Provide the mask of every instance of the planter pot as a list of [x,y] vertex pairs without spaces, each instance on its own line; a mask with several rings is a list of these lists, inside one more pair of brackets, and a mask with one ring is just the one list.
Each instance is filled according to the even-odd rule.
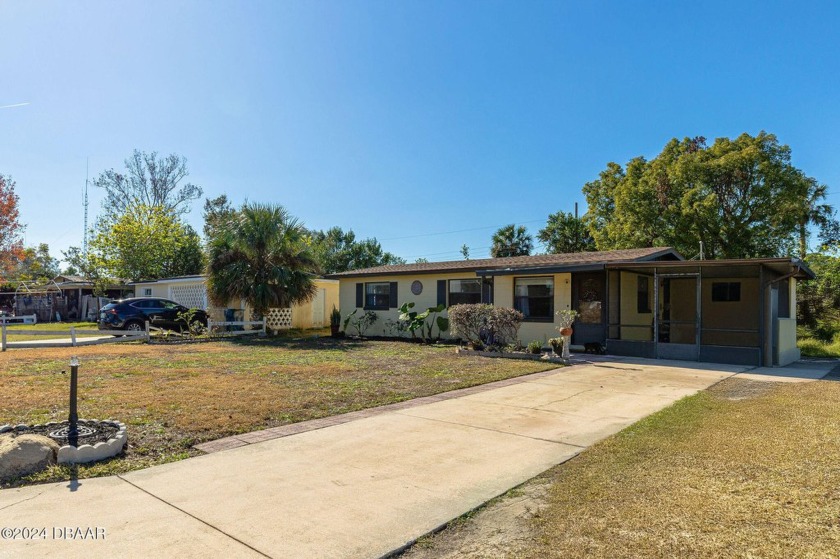
[[560,334],[563,336],[571,336],[573,333],[573,329],[569,327],[570,328],[564,328],[560,329]]
[[340,332],[340,324],[331,324],[330,326],[331,332],[331,336],[334,337],[338,337]]

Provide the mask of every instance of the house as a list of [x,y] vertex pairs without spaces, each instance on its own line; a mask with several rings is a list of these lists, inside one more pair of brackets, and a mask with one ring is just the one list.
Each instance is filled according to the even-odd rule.
[[[169,299],[190,308],[198,308],[208,312],[212,320],[218,321],[229,320],[250,320],[251,310],[243,300],[232,301],[225,307],[214,307],[209,302],[206,286],[206,275],[192,275],[131,283],[137,297],[159,297]],[[316,294],[312,301],[291,307],[290,316],[288,311],[276,311],[268,316],[269,327],[273,327],[271,323],[273,319],[283,322],[277,326],[283,328],[293,327],[303,329],[324,327],[329,325],[329,314],[334,306],[338,308],[339,282],[335,280],[315,278]]]
[[670,247],[408,264],[376,267],[330,275],[340,282],[341,315],[345,316],[355,309],[374,310],[380,319],[367,331],[370,335],[385,334],[386,321],[399,318],[398,306],[412,300],[420,310],[443,303],[446,307],[459,303],[486,303],[519,309],[526,316],[519,333],[522,343],[558,336],[556,310],[573,309],[579,313],[571,340],[573,347],[596,341],[606,347],[608,353],[616,355],[754,365],[784,365],[797,360],[795,304],[797,280],[814,279],[814,274],[797,258],[778,258],[735,260],[686,260]]
[[[35,314],[39,322],[51,322],[57,320],[83,320],[96,321],[100,307],[113,299],[131,295],[133,290],[120,280],[116,280],[110,285],[101,285],[97,290],[93,280],[76,275],[59,275],[46,284],[37,284],[33,282],[20,282],[11,300],[11,308],[18,316]],[[95,295],[102,289],[102,296]]]

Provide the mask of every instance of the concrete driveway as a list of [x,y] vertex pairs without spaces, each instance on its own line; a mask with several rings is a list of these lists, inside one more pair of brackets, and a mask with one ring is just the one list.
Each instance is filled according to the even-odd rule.
[[[0,527],[46,528],[46,538],[27,541],[0,539],[0,557],[224,556],[229,557],[382,557],[555,465],[568,460],[593,443],[680,399],[734,374],[745,371],[746,367],[626,359],[589,363],[356,414],[314,422],[311,431],[303,424],[288,432],[274,430],[236,438],[235,448],[119,476],[0,491]],[[67,540],[61,528],[103,529],[104,539]],[[831,368],[824,367],[804,376],[817,379]]]

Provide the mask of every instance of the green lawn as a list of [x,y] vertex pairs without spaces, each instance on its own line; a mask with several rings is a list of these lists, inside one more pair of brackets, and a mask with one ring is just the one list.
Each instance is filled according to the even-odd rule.
[[[0,355],[2,394],[0,401],[0,423],[43,423],[67,418],[68,377],[59,373],[68,369],[69,356],[77,354],[82,363],[79,375],[80,415],[87,418],[120,420],[128,425],[129,442],[125,455],[109,462],[80,467],[80,477],[121,472],[195,455],[194,444],[230,435],[339,414],[555,368],[553,363],[457,356],[452,346],[428,346],[403,342],[365,341],[311,337],[305,338],[254,338],[183,345],[113,344],[102,346],[8,351]],[[25,482],[67,479],[71,470],[57,467]]]
[[797,344],[803,356],[812,357],[823,357],[840,358],[840,339],[836,338],[832,341],[828,342],[812,337],[800,337]]

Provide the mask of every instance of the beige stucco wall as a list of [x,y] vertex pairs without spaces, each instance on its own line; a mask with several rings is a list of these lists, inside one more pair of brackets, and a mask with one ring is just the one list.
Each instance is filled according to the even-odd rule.
[[[494,280],[494,305],[501,307],[513,307],[514,289],[514,282],[516,277],[554,277],[554,307],[555,313],[560,310],[570,310],[572,301],[571,292],[571,274],[567,273],[560,274],[540,274],[509,276],[497,276]],[[558,324],[556,314],[552,322],[523,322],[519,331],[519,339],[525,344],[531,341],[536,340],[545,343],[547,339],[559,336],[557,329]]]
[[[356,283],[385,282],[398,282],[398,306],[408,302],[414,302],[415,306],[412,310],[420,312],[437,305],[437,281],[455,279],[476,279],[476,274],[469,273],[429,274],[381,276],[341,279],[339,290],[340,311],[342,316],[342,323],[345,318],[356,309]],[[390,321],[397,322],[400,313],[397,307],[386,310],[375,310],[378,319],[364,334],[375,336],[393,336],[398,334],[388,329],[386,322]],[[414,281],[420,281],[422,285],[422,292],[418,295],[414,295],[411,291],[411,286]],[[355,316],[362,314],[363,310],[359,309]],[[350,333],[355,333],[354,329],[350,328]]]
[[339,282],[336,280],[329,280],[319,279],[315,281],[316,289],[323,290],[324,296],[324,301],[323,308],[317,315],[313,312],[316,303],[315,299],[300,305],[294,305],[292,308],[292,327],[302,329],[329,327],[329,316],[333,306],[339,308]]
[[[371,282],[398,282],[398,305],[408,302],[415,302],[414,310],[422,311],[437,304],[437,280],[476,279],[475,273],[471,272],[444,273],[369,277],[340,279],[340,296],[342,320],[356,309],[356,284]],[[501,307],[513,307],[514,285],[514,277],[539,277],[552,276],[554,280],[554,310],[571,309],[571,274],[565,274],[537,274],[518,276],[498,276],[494,278],[494,305]],[[558,336],[556,320],[552,323],[540,322],[523,322],[518,335],[524,344],[532,340],[544,341],[549,338]],[[378,318],[376,323],[367,330],[366,335],[397,335],[387,329],[386,322],[390,320],[396,322],[400,314],[398,309],[375,310]],[[411,284],[417,280],[423,284],[423,292],[419,295],[414,295],[411,291]],[[450,337],[448,332],[442,337]],[[357,316],[364,311],[360,309]]]
[[649,326],[653,326],[654,284],[652,277],[647,277],[651,312],[647,313],[639,313],[637,304],[638,292],[638,274],[621,271],[620,276],[620,321],[621,325],[620,332],[620,339],[635,341],[651,341],[653,337],[653,329]]
[[784,366],[800,359],[801,355],[797,345],[796,326],[796,322],[795,318],[780,318],[777,323],[778,339],[778,361],[777,365]]
[[[316,327],[329,327],[329,314],[334,306],[339,308],[339,282],[335,280],[319,279],[314,280],[317,289],[324,289],[324,307],[320,322],[313,314],[314,301],[292,306],[292,328],[306,329]],[[141,297],[148,296],[172,299],[171,287],[179,285],[194,284],[204,284],[203,280],[184,282],[160,280],[154,283],[136,285],[135,290],[136,296]],[[214,306],[209,303],[205,309],[213,321],[223,321],[225,309],[238,309],[243,310],[243,319],[247,321],[251,319],[251,309],[243,300],[230,300],[227,305],[220,307]]]

